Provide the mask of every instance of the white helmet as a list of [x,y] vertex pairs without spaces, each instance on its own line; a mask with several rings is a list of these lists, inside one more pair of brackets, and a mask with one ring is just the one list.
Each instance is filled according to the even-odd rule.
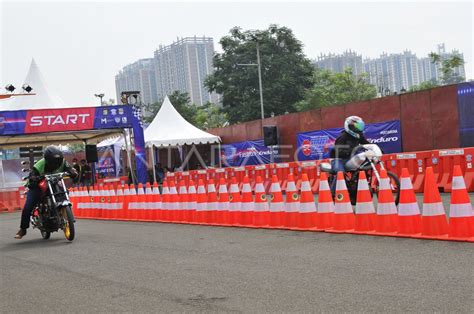
[[361,134],[363,134],[363,133],[365,129],[365,124],[362,118],[361,118],[357,116],[350,116],[345,119],[344,127],[345,131],[351,135],[356,138],[360,138]]

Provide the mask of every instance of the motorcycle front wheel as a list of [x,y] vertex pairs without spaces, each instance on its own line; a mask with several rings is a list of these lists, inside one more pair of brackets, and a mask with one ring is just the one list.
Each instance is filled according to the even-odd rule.
[[73,241],[75,236],[74,219],[72,212],[72,210],[70,206],[66,206],[61,209],[61,213],[63,220],[64,218],[65,223],[62,229],[63,229],[64,233],[65,236],[68,241]]
[[[399,204],[400,194],[400,181],[397,175],[389,171],[387,171],[387,176],[388,174],[390,184],[390,188],[391,188],[395,204],[397,205]],[[376,185],[372,189],[372,193],[378,195],[379,187],[379,183],[380,182],[376,181]]]
[[51,232],[47,231],[41,231],[42,238],[46,240],[50,238]]

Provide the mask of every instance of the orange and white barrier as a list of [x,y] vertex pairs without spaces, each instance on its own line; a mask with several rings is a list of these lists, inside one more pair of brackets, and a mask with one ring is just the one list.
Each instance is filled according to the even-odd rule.
[[[401,169],[401,179],[400,203],[397,209],[394,202],[389,179],[385,170],[380,170],[381,180],[379,186],[377,211],[375,209],[367,179],[363,172],[359,173],[358,183],[357,204],[355,208],[351,205],[343,174],[338,172],[334,200],[329,187],[326,173],[322,172],[317,180],[319,193],[316,203],[310,179],[306,172],[295,172],[299,179],[300,193],[292,172],[283,180],[272,174],[269,199],[263,178],[257,176],[253,192],[248,175],[243,177],[241,191],[236,177],[229,178],[230,184],[224,176],[219,177],[218,192],[212,177],[205,180],[199,179],[197,190],[192,179],[186,181],[179,176],[173,180],[164,181],[161,194],[157,184],[138,185],[138,189],[133,185],[114,188],[110,185],[91,187],[89,191],[84,188],[71,188],[70,198],[76,218],[165,222],[260,228],[266,228],[389,236],[474,242],[474,214],[468,192],[462,167],[455,165],[452,172],[450,213],[448,221],[436,183],[436,177],[432,168],[427,167],[423,177],[424,194],[423,207],[421,213],[417,203],[412,180],[407,168]],[[286,195],[283,194],[280,183],[286,181]]]

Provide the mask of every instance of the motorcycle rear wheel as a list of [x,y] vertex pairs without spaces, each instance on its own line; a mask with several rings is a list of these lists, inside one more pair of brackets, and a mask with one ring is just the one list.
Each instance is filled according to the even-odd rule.
[[72,212],[72,210],[70,206],[66,206],[68,207],[63,207],[61,210],[61,214],[64,219],[66,222],[65,226],[63,228],[64,234],[67,240],[69,241],[73,241],[75,236],[74,219]]

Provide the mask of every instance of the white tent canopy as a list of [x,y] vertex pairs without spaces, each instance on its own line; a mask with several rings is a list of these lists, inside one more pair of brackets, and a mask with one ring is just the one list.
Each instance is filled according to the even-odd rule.
[[30,92],[36,95],[18,96],[0,100],[0,106],[1,110],[25,110],[29,109],[60,108],[71,107],[65,105],[62,99],[54,92],[50,89],[48,87],[41,72],[34,59],[32,59],[30,67],[26,77],[23,83],[32,87],[34,89]]
[[113,145],[121,148],[125,147],[125,143],[123,135],[118,137],[115,137],[106,139],[97,144],[97,147],[104,147]]
[[146,145],[149,146],[173,146],[197,144],[220,143],[220,137],[206,132],[199,129],[188,122],[181,116],[173,106],[168,98],[166,96],[159,111],[152,122],[144,132]]

